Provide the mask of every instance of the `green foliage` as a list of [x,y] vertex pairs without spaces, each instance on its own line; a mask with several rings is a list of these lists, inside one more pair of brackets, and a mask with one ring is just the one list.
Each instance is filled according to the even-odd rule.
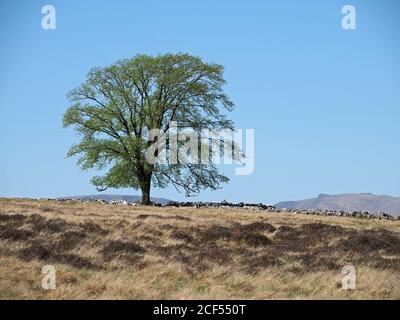
[[225,82],[223,78],[223,66],[205,63],[200,58],[185,54],[167,54],[155,56],[138,55],[131,59],[125,59],[104,68],[93,68],[88,74],[86,82],[68,94],[70,105],[63,118],[64,127],[72,126],[81,137],[81,141],[71,147],[68,156],[79,156],[78,164],[85,170],[90,168],[101,169],[110,169],[104,176],[92,178],[92,183],[100,189],[130,187],[149,193],[150,184],[162,188],[171,183],[179,190],[183,190],[189,195],[196,193],[205,188],[218,189],[221,183],[229,181],[226,177],[220,174],[213,164],[185,164],[169,165],[149,164],[145,159],[145,150],[150,146],[146,136],[150,129],[159,128],[168,133],[170,121],[176,121],[180,127],[192,129],[199,132],[203,129],[234,129],[233,123],[220,110],[232,111],[234,105],[222,89]]

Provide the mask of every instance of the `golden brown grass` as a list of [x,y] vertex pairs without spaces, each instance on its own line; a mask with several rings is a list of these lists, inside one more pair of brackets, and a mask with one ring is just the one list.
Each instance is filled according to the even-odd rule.
[[[358,299],[362,298],[381,299],[400,299],[400,221],[376,220],[255,212],[238,209],[201,209],[183,208],[131,207],[74,202],[38,201],[19,199],[0,199],[0,299]],[[357,270],[357,287],[354,291],[341,289],[341,266],[351,262]],[[43,265],[56,266],[57,286],[56,290],[44,290],[41,286]]]

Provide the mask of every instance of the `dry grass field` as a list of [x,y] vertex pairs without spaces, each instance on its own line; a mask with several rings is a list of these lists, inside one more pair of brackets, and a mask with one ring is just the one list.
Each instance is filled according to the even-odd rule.
[[[400,221],[372,220],[256,212],[237,209],[203,209],[113,206],[91,203],[0,199],[0,299],[364,299],[400,299]],[[355,266],[357,274],[357,286],[355,290],[345,290],[341,288],[342,266],[350,263]],[[41,285],[43,265],[55,265],[57,285],[55,290],[44,290]]]

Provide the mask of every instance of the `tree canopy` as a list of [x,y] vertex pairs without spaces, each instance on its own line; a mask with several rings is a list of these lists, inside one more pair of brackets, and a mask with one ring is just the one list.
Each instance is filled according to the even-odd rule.
[[168,134],[172,122],[176,122],[179,128],[189,128],[195,132],[200,132],[205,129],[212,130],[234,129],[234,123],[227,118],[223,111],[232,111],[235,106],[223,90],[224,81],[222,65],[203,62],[201,58],[185,54],[166,54],[156,56],[138,55],[130,59],[121,60],[109,66],[92,68],[83,84],[69,92],[68,97],[70,104],[62,119],[64,127],[72,126],[81,137],[80,142],[72,146],[67,155],[78,156],[78,164],[84,169],[94,168],[107,171],[104,175],[93,177],[91,182],[100,190],[111,188],[127,188],[140,189],[142,193],[142,203],[149,204],[151,186],[163,188],[170,184],[192,196],[205,188],[215,189],[220,188],[222,183],[227,182],[228,178],[219,172],[214,163],[149,163],[146,159],[146,152],[152,143],[147,136],[152,129],[159,129]]

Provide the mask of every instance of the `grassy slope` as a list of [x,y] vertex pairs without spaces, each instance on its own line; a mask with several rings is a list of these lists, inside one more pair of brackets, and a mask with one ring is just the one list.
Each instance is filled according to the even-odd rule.
[[[281,298],[297,299],[364,298],[400,298],[400,221],[389,221],[252,212],[236,209],[211,209],[126,207],[89,203],[0,199],[0,298],[5,299],[168,299],[228,299],[233,298],[256,299]],[[354,264],[357,271],[357,290],[341,290],[341,267],[348,262]],[[57,289],[46,291],[41,288],[42,266],[53,264],[57,271]]]

